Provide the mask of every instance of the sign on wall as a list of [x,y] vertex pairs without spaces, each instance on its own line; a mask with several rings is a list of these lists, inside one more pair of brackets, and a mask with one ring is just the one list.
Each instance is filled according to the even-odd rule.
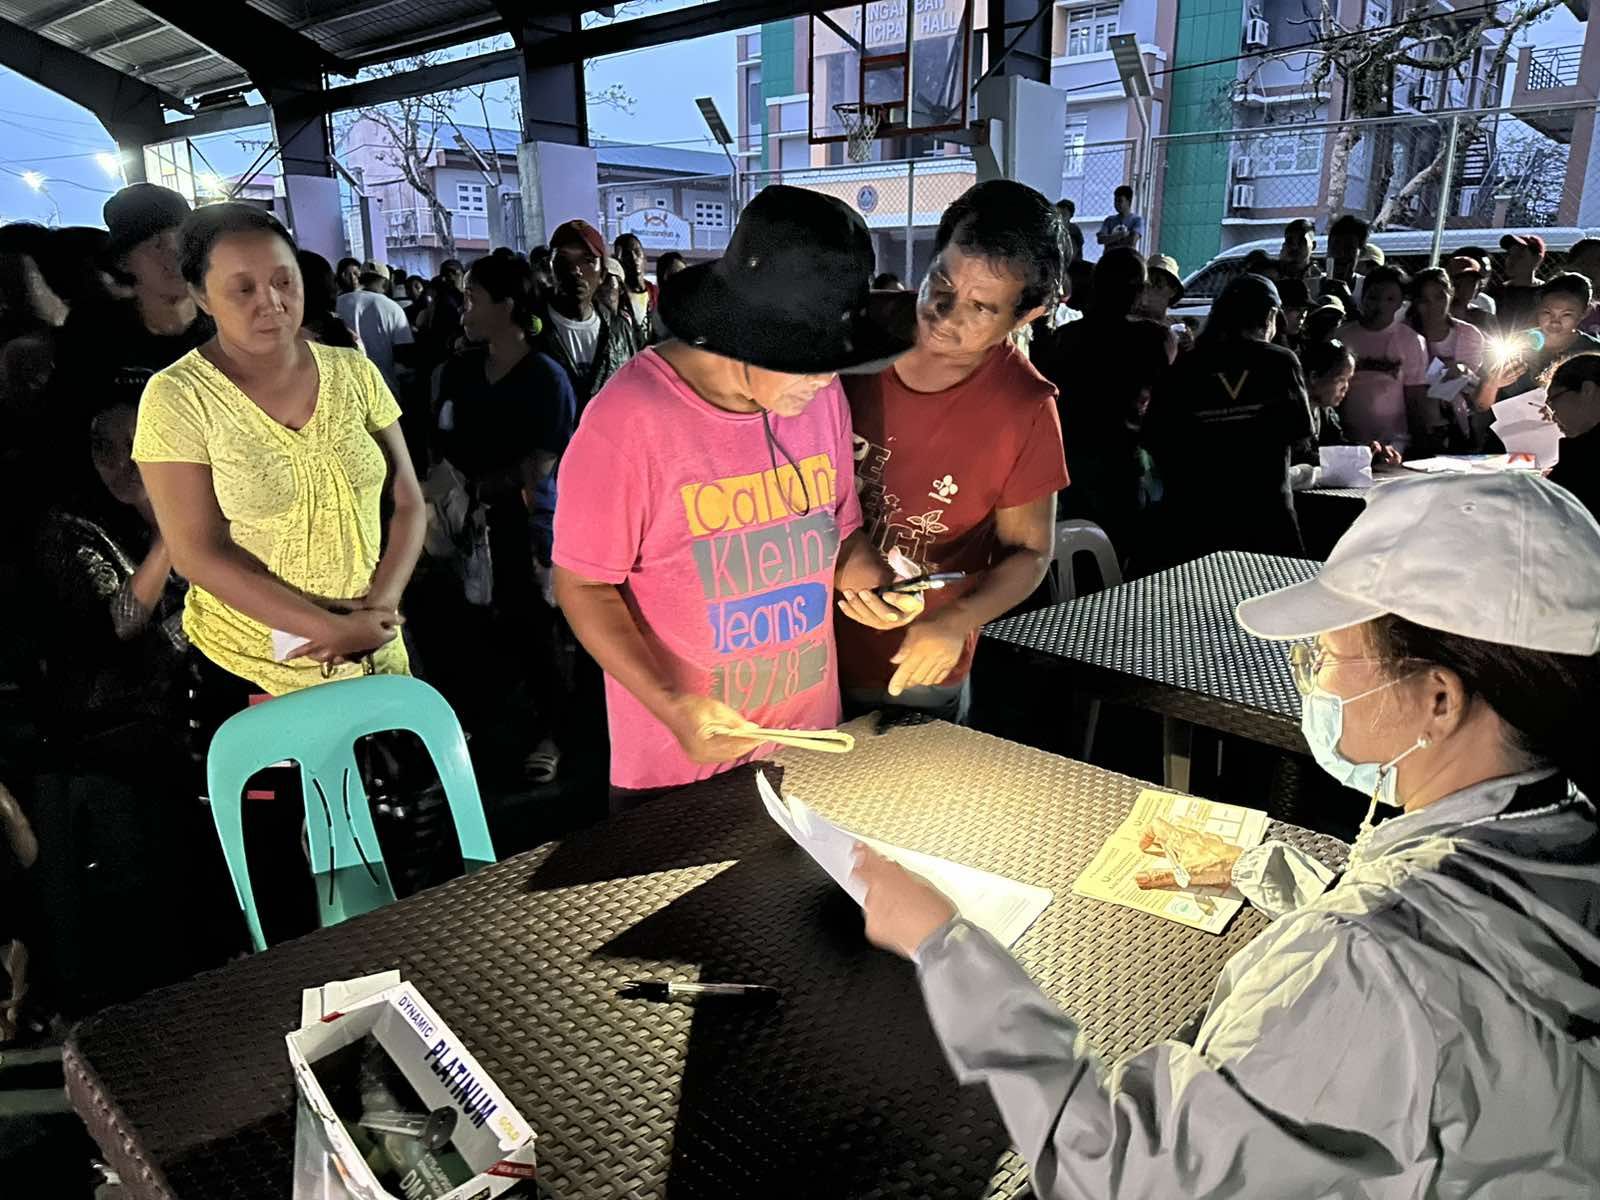
[[620,222],[621,232],[636,234],[646,250],[687,250],[691,248],[691,234],[688,222],[676,214],[664,209],[648,208],[635,211],[625,215]]

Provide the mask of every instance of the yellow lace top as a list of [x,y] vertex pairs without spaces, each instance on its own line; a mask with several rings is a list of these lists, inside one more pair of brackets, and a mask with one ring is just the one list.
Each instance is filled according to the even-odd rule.
[[[317,403],[308,423],[294,431],[271,418],[196,349],[150,379],[142,395],[133,450],[136,463],[181,462],[209,465],[218,502],[236,544],[261,561],[282,582],[313,598],[348,599],[366,593],[381,551],[380,500],[387,473],[386,457],[372,434],[399,420],[400,409],[376,367],[359,352],[311,343],[319,374]],[[192,643],[219,666],[278,695],[323,681],[321,665],[310,660],[274,661],[269,628],[194,585],[186,597],[184,628]],[[380,673],[409,673],[408,658],[398,637],[373,655],[373,668]],[[359,664],[337,668],[335,679],[361,674]]]

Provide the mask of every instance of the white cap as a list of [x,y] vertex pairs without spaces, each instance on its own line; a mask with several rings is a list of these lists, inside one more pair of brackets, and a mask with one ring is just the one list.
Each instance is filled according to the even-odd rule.
[[625,280],[626,274],[620,262],[615,257],[607,256],[603,258],[603,274],[612,275],[621,280]]
[[1600,651],[1600,526],[1573,494],[1529,471],[1397,479],[1372,489],[1366,509],[1339,541],[1313,580],[1239,603],[1235,615],[1246,631],[1269,640],[1302,640],[1392,614],[1421,626],[1492,643],[1554,653],[1592,655]]

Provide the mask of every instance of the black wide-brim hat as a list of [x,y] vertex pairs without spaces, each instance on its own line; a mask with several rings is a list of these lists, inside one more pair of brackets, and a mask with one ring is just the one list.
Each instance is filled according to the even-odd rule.
[[869,286],[876,267],[871,237],[861,216],[837,198],[800,188],[774,184],[761,191],[743,211],[722,259],[682,270],[660,286],[659,317],[671,335],[687,343],[757,367],[790,374],[871,373],[883,369],[914,346],[916,338],[915,294],[907,292],[873,292]]

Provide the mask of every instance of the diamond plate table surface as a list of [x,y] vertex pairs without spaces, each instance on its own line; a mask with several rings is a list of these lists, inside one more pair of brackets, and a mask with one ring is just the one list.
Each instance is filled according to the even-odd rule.
[[[766,817],[747,766],[486,870],[97,1015],[76,1031],[66,1051],[69,1094],[131,1196],[217,1199],[289,1196],[295,1104],[283,1037],[297,1021],[301,988],[393,967],[419,987],[537,1130],[541,1193],[561,1197],[1009,1197],[1027,1194],[1026,1175],[984,1090],[957,1086],[929,1029],[912,966],[865,944],[858,908]],[[1056,898],[1015,949],[1035,979],[1083,1023],[1092,1045],[1113,1059],[1169,1034],[1206,1001],[1222,963],[1266,924],[1246,909],[1220,938],[1070,894],[1072,882],[1145,785],[1136,780],[942,723],[881,727],[869,717],[852,725],[859,749],[844,757],[790,752],[767,767],[784,775],[784,788],[859,831],[1054,889]],[[785,991],[780,1005],[675,1005],[618,999],[615,989],[635,976],[770,981]],[[1333,839],[1274,822],[1272,831],[1341,868],[1346,848]]]
[[1073,688],[1298,753],[1308,752],[1299,728],[1300,705],[1283,645],[1254,638],[1237,625],[1233,612],[1239,601],[1312,578],[1320,565],[1314,561],[1224,551],[1072,601],[1012,617],[985,627],[985,640],[1021,652],[1028,663],[1065,671]]

